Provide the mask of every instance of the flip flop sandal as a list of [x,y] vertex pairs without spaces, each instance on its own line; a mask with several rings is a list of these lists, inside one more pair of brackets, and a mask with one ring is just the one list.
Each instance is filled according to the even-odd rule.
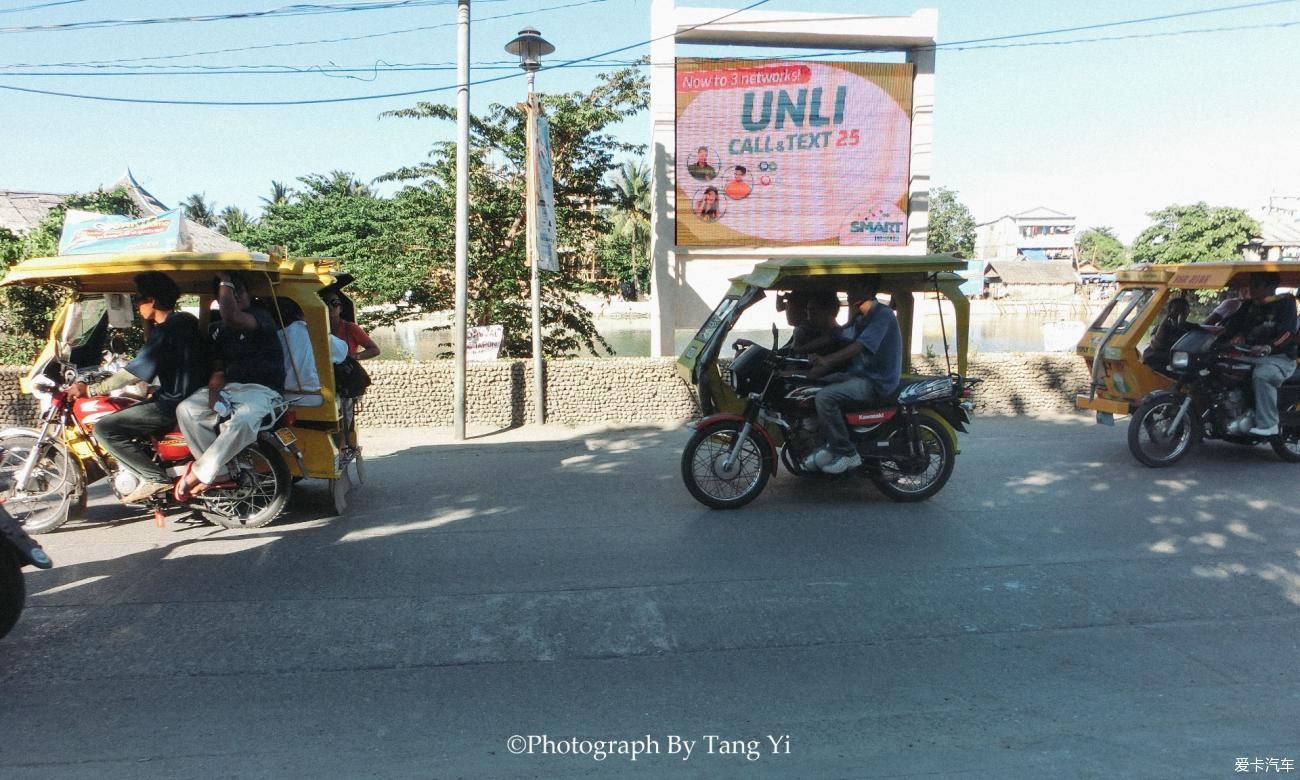
[[189,502],[194,495],[187,486],[188,479],[192,472],[193,462],[186,464],[183,473],[175,484],[173,491],[173,497],[178,503],[185,504]]

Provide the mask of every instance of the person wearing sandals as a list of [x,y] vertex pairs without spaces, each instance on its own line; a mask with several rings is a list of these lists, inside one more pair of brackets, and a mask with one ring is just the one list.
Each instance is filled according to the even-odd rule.
[[245,282],[238,274],[222,271],[214,282],[214,293],[219,309],[220,319],[214,334],[214,365],[208,385],[189,396],[177,409],[177,423],[196,459],[175,486],[175,498],[183,502],[227,478],[226,465],[242,450],[255,441],[260,430],[286,407],[282,395],[285,373],[281,343],[274,316],[264,308],[254,306]]

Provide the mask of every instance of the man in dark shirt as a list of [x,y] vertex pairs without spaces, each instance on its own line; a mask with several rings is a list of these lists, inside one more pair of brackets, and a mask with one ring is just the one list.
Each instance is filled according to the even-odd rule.
[[807,456],[802,465],[807,470],[838,474],[860,466],[861,458],[849,438],[843,407],[846,403],[871,401],[887,397],[897,389],[901,378],[901,331],[894,311],[875,298],[879,281],[871,275],[852,285],[848,292],[850,311],[855,316],[841,334],[840,348],[828,355],[812,355],[811,360],[810,378],[824,378],[831,383],[818,392],[815,400],[820,432],[826,443],[824,448]]
[[1242,327],[1235,340],[1250,348],[1252,356],[1245,359],[1254,365],[1252,373],[1255,408],[1255,426],[1248,431],[1255,436],[1267,437],[1279,435],[1278,390],[1288,377],[1295,371],[1297,350],[1296,338],[1297,320],[1296,299],[1290,295],[1276,295],[1276,289],[1280,281],[1279,274],[1270,272],[1257,272],[1250,275],[1249,295],[1251,303],[1244,315]]
[[134,277],[137,292],[134,303],[145,324],[146,342],[135,358],[108,379],[89,387],[83,383],[76,383],[67,391],[72,398],[106,393],[139,381],[159,383],[149,400],[105,416],[95,426],[95,436],[120,465],[137,474],[143,482],[120,499],[125,503],[135,503],[172,488],[172,482],[153,458],[151,448],[144,442],[149,436],[168,433],[176,427],[176,406],[206,382],[208,365],[203,339],[196,316],[175,309],[180,292],[175,282],[162,272],[150,271]]
[[276,322],[264,308],[254,306],[245,282],[236,273],[221,272],[213,286],[221,319],[214,335],[214,369],[207,386],[190,395],[177,409],[177,422],[196,459],[176,487],[176,498],[183,501],[206,489],[223,475],[224,468],[236,454],[256,440],[258,433],[286,406],[282,396],[284,377],[283,355]]

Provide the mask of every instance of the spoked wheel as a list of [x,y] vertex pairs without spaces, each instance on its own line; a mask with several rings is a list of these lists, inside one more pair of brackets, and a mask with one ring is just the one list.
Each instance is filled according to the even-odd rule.
[[1196,414],[1190,408],[1175,428],[1174,424],[1184,400],[1181,396],[1161,395],[1143,402],[1133,414],[1128,429],[1128,442],[1131,453],[1140,462],[1149,467],[1158,468],[1171,465],[1186,455],[1198,437]]
[[279,452],[268,443],[259,441],[240,452],[232,464],[238,472],[235,486],[227,488],[212,488],[195,497],[194,501],[205,518],[217,525],[232,529],[264,527],[282,512],[288,501],[292,485],[290,472]]
[[683,479],[692,496],[705,505],[715,509],[730,509],[746,505],[761,493],[772,471],[773,455],[770,446],[762,434],[753,431],[741,444],[737,457],[731,463],[727,463],[736,446],[743,423],[735,420],[725,420],[697,430],[685,448],[681,465]]
[[1275,452],[1282,460],[1292,463],[1300,463],[1300,428],[1292,426],[1282,426],[1280,436],[1270,439],[1270,444]]
[[[919,458],[881,462],[880,472],[872,475],[873,482],[888,497],[897,502],[914,502],[924,500],[934,495],[945,485],[952,473],[955,463],[956,447],[951,435],[944,427],[922,417],[916,424],[917,434],[922,454]],[[908,434],[906,427],[899,427],[890,434],[891,449],[901,451],[907,448]]]
[[[62,443],[50,439],[42,443],[36,434],[15,434],[0,441],[0,494],[9,513],[30,535],[49,532],[64,524],[71,516],[84,514],[86,505],[86,492],[81,468]],[[38,455],[24,490],[17,490],[17,480],[33,451],[38,448]]]

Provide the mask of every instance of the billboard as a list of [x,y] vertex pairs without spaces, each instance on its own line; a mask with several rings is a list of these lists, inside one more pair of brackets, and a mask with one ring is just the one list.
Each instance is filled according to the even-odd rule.
[[123,252],[140,252],[187,251],[190,245],[183,229],[184,218],[180,209],[172,209],[153,216],[137,218],[71,210],[67,212],[59,246],[59,255]]
[[773,246],[906,246],[910,165],[913,67],[910,63],[871,63],[678,58],[676,62],[676,244],[686,247]]

